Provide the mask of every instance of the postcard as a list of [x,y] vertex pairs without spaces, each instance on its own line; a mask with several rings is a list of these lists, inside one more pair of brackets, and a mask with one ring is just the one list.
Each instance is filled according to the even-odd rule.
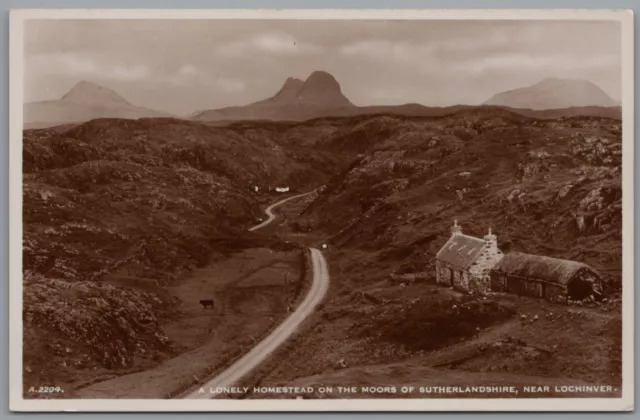
[[633,13],[621,10],[33,10],[11,11],[10,263],[11,410],[29,411],[633,411],[633,120]]

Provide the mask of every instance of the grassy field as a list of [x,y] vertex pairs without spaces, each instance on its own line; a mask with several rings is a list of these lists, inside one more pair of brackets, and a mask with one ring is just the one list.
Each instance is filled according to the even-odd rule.
[[[297,285],[301,278],[301,251],[279,252],[264,248],[250,249],[196,271],[178,285],[167,290],[180,300],[179,311],[176,317],[165,322],[163,328],[170,340],[176,344],[179,355],[163,362],[154,368],[100,382],[81,389],[76,394],[84,398],[166,398],[214,375],[249,349],[287,314],[287,303],[294,302],[299,292]],[[205,309],[199,304],[199,299],[214,299],[214,308]]]

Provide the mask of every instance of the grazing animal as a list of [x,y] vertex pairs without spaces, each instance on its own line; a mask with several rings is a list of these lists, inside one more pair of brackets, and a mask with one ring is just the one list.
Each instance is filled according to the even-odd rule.
[[206,309],[208,307],[209,307],[213,308],[214,304],[214,301],[211,299],[207,300],[200,300],[199,302],[203,307],[203,309]]

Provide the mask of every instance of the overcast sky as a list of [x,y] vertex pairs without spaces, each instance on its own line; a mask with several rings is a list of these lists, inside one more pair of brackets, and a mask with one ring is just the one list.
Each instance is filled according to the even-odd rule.
[[616,100],[620,100],[621,70],[621,37],[619,23],[576,21],[386,21],[180,20],[33,20],[27,22],[25,32],[25,99],[29,101],[59,98],[81,80],[92,81],[115,90],[133,104],[180,114],[232,105],[241,105],[272,96],[289,76],[304,79],[314,70],[329,71],[340,83],[344,94],[357,105],[401,104],[414,102],[434,106],[482,103],[497,92],[533,84],[546,77],[586,79],[596,83]]

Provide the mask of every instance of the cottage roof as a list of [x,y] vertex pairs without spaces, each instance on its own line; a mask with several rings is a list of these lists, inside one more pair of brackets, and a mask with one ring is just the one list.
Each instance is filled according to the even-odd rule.
[[466,268],[470,267],[482,251],[485,245],[485,241],[481,239],[463,234],[459,233],[451,236],[449,239],[436,255],[436,259],[461,268]]
[[521,277],[538,279],[564,285],[568,284],[577,271],[584,268],[589,270],[597,274],[593,269],[586,264],[570,260],[561,259],[550,257],[515,252],[506,254],[494,267],[493,270],[507,274]]

